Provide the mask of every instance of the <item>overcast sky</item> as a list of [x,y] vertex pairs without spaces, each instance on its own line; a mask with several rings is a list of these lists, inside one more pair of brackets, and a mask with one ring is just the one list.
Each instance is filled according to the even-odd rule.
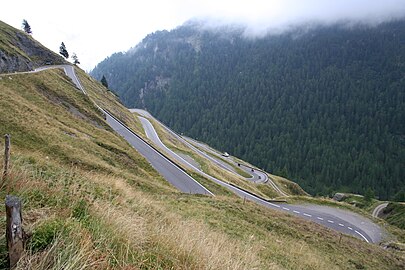
[[58,52],[60,44],[63,40],[70,54],[74,52],[78,55],[82,68],[88,71],[105,58],[115,52],[125,51],[137,44],[149,33],[165,29],[170,30],[192,18],[198,17],[208,18],[216,23],[241,23],[247,25],[247,32],[254,35],[261,35],[275,29],[282,29],[291,24],[297,24],[308,21],[331,23],[342,20],[360,21],[370,23],[378,23],[395,18],[403,18],[405,14],[405,0],[249,0],[245,1],[231,0],[137,0],[130,1],[122,0],[105,1],[79,0],[53,1],[49,0],[11,0],[0,3],[0,20],[20,29],[22,20],[26,19],[32,27],[33,37],[52,50]]

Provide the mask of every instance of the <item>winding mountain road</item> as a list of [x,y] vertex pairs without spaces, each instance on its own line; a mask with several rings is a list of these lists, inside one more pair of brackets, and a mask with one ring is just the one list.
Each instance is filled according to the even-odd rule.
[[372,216],[376,218],[378,218],[380,215],[381,211],[383,211],[388,205],[388,203],[382,203],[377,206],[375,208],[372,213]]
[[[262,171],[246,165],[234,161],[231,156],[226,157],[210,148],[210,147],[191,138],[179,136],[187,142],[192,145],[197,145],[196,151],[215,163],[219,166],[229,171],[234,173],[239,174],[234,167],[240,167],[238,168],[251,176],[244,179],[257,183],[265,183],[269,181],[269,177],[266,173]],[[288,194],[279,194],[283,196]],[[204,151],[200,151],[200,149],[204,149]],[[225,158],[227,162],[223,161]],[[211,154],[205,154],[209,152]],[[230,162],[233,166],[229,164]]]
[[106,120],[109,125],[129,143],[142,155],[148,160],[151,164],[164,178],[181,191],[187,193],[213,195],[211,192],[191,177],[181,168],[176,165],[169,159],[153,148],[149,145],[117,119],[108,112],[104,111],[106,114]]
[[[96,104],[96,105],[106,116],[106,120],[112,129],[119,134],[133,147],[148,160],[151,165],[171,184],[184,193],[199,194],[212,195],[214,194],[207,189],[190,176],[180,167],[174,163],[168,158],[148,144],[110,113]],[[77,77],[73,66],[69,65],[60,65],[56,66],[47,66],[38,68],[31,72],[39,72],[47,69],[60,68],[64,70],[66,75],[70,78],[77,88],[83,92],[83,94],[87,95],[87,93]]]
[[[239,196],[270,208],[286,212],[312,221],[323,225],[332,229],[358,238],[368,242],[378,243],[381,239],[383,234],[382,230],[375,224],[369,220],[354,213],[326,206],[278,204],[267,201],[259,197],[213,177],[203,172],[188,162],[187,166],[196,171],[205,177],[227,188]],[[181,160],[183,165],[184,159],[172,152],[168,151],[170,158],[165,156],[159,151],[147,143],[141,138],[107,111],[101,108],[96,104],[105,114],[107,123],[119,134],[126,140],[149,161],[156,170],[168,181],[183,192],[213,195],[212,193],[196,181],[190,176],[179,166],[170,160],[172,159]],[[76,75],[73,67],[69,65],[61,65],[59,66],[48,66],[39,68],[31,72],[39,72],[46,69],[55,68],[60,68],[64,70],[67,76],[71,78],[76,87],[86,95],[87,94]],[[154,141],[160,147],[165,147],[158,137],[156,132],[153,127],[147,119],[143,118],[142,123],[149,126],[147,134],[148,138]]]
[[[206,145],[194,140],[190,138],[184,137],[180,135],[173,131],[165,125],[155,118],[148,112],[144,110],[138,109],[130,109],[131,112],[140,114],[144,119],[140,119],[143,125],[145,130],[152,136],[154,141],[164,149],[171,151],[161,142],[153,128],[149,122],[146,118],[152,119],[158,123],[168,132],[177,139],[183,143],[187,146],[197,154],[211,161],[218,166],[223,169],[242,177],[236,170],[235,167],[240,167],[238,168],[251,176],[244,179],[257,183],[268,183],[274,188],[276,192],[283,196],[287,197],[288,195],[279,188],[268,176],[265,172],[244,164],[236,162],[229,156],[227,162],[222,160],[223,157],[215,151]],[[192,162],[186,161],[184,164],[185,159],[184,157],[180,158],[176,157],[176,161],[177,160],[187,166]],[[198,148],[205,149],[203,151]],[[233,162],[233,166],[229,165]],[[194,146],[197,145],[198,147]]]
[[190,168],[205,177],[230,190],[239,196],[255,202],[264,206],[286,212],[317,223],[332,229],[358,238],[370,243],[377,243],[381,241],[384,235],[379,226],[378,226],[368,219],[349,211],[325,206],[311,205],[297,205],[273,203],[265,200],[259,197],[209,175],[194,166],[175,153],[162,143],[153,126],[147,118],[150,114],[142,113],[143,116],[138,116],[144,128],[146,135],[155,145],[168,153],[181,164]]

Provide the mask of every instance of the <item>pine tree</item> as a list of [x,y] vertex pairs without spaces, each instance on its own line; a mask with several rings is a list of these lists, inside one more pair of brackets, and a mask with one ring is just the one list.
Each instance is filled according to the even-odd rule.
[[71,59],[72,57],[74,65],[80,64],[80,62],[76,54],[77,53],[73,53]]
[[106,87],[107,88],[108,88],[108,84],[107,80],[103,74],[101,81],[102,85]]
[[374,190],[369,187],[368,187],[365,193],[364,197],[367,202],[369,202],[376,197],[375,196]]
[[32,34],[32,31],[30,26],[28,22],[26,22],[28,21],[24,19],[22,23],[22,26],[24,30],[27,34]]
[[59,53],[67,59],[69,58],[69,54],[63,41],[61,44]]

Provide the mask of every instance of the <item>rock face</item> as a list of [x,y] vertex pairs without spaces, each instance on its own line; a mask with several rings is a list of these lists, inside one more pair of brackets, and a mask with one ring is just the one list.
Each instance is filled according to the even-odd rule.
[[44,47],[43,45],[36,41],[30,36],[1,22],[0,23],[0,36],[5,38],[0,47],[0,73],[6,73],[32,70],[37,67],[49,64],[63,64],[67,63],[62,57]]
[[346,195],[342,193],[337,193],[333,196],[333,200],[337,201],[341,201],[345,199],[346,197]]
[[9,55],[2,51],[0,51],[0,73],[7,73],[21,71],[27,71],[33,69],[33,64],[29,59],[21,57],[22,56],[17,55],[17,56],[13,55]]

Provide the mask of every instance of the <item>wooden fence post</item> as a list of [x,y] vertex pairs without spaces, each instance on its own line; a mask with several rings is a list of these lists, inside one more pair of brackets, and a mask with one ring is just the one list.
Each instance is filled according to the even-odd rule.
[[4,169],[2,178],[3,182],[3,185],[6,178],[8,176],[9,170],[10,152],[10,136],[11,135],[7,134],[5,136],[5,145],[4,162]]
[[10,269],[16,265],[22,254],[24,249],[24,237],[22,225],[21,202],[19,198],[15,196],[7,195],[5,200],[6,212],[6,235],[9,258]]

